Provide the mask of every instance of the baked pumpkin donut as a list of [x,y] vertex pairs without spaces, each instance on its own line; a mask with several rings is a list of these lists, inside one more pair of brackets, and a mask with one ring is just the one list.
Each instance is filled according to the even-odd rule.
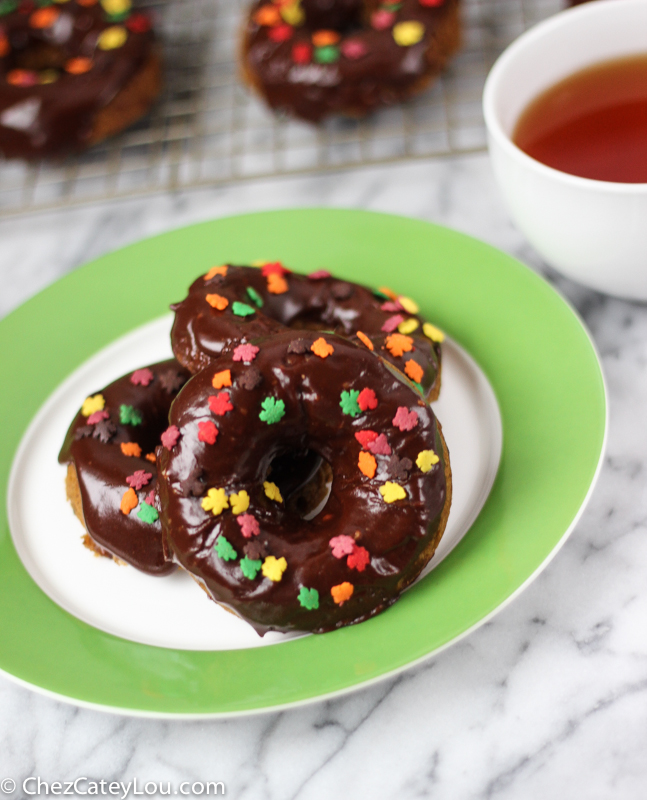
[[[366,349],[338,336],[311,331],[283,332],[238,346],[232,356],[223,356],[187,381],[172,406],[163,449],[159,452],[161,519],[168,546],[177,561],[201,583],[214,600],[245,618],[261,635],[269,630],[323,632],[366,620],[390,606],[415,579],[432,556],[445,529],[451,498],[451,477],[447,449],[432,410],[401,373]],[[287,481],[280,476],[291,456],[301,468],[313,455],[329,467],[332,483],[323,509],[300,509],[291,503],[291,494],[305,492],[294,480],[295,470],[286,470]],[[321,507],[318,487],[315,501]]]
[[155,50],[149,17],[141,13],[132,13],[130,0],[38,0],[0,0],[0,154],[10,158],[55,157],[83,149],[126,128],[147,112],[161,88],[160,58]]
[[259,92],[272,108],[315,123],[332,114],[362,116],[377,107],[402,102],[426,87],[443,68],[460,44],[460,24],[457,0],[334,0],[330,3],[319,0],[258,0],[252,6],[244,34],[242,49],[242,70],[246,82]]
[[98,393],[87,398],[69,429],[58,462],[68,464],[66,483],[67,495],[76,514],[87,530],[83,543],[96,553],[129,563],[141,571],[154,575],[165,575],[174,570],[174,564],[166,557],[163,547],[159,510],[155,449],[160,443],[160,436],[168,426],[168,415],[171,403],[189,375],[174,359],[139,369],[117,380]]
[[328,272],[321,270],[306,276],[293,273],[278,262],[264,264],[261,268],[226,265],[214,267],[191,285],[187,299],[170,307],[176,312],[171,337],[173,351],[177,359],[192,372],[198,372],[224,353],[232,353],[238,344],[275,333],[285,328],[325,330],[349,338],[380,355],[407,375],[431,401],[438,396],[440,385],[442,332],[418,315],[418,306],[414,301],[384,288],[378,291],[332,277]]

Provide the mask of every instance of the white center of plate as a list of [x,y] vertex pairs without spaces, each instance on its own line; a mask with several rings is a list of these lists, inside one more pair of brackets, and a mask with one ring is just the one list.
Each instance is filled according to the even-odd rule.
[[[35,582],[53,601],[78,618],[109,633],[141,643],[179,649],[222,650],[272,645],[295,637],[272,632],[261,638],[244,622],[212,602],[187,574],[179,571],[168,577],[157,579],[93,554],[80,543],[84,531],[65,496],[65,466],[58,465],[57,456],[68,428],[84,398],[137,367],[172,357],[169,340],[171,314],[138,328],[100,351],[76,370],[46,401],[26,432],[14,460],[8,488],[8,517],[13,540],[20,558]],[[445,534],[425,573],[430,572],[456,546],[478,515],[493,484],[500,458],[502,439],[501,419],[493,391],[478,365],[455,342],[444,343],[441,398],[434,406],[450,451],[453,487],[453,502]]]

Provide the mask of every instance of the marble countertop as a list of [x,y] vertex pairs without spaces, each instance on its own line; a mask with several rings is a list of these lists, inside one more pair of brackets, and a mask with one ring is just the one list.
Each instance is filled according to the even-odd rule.
[[535,582],[492,620],[451,648],[395,678],[344,697],[298,709],[224,721],[184,722],[135,719],[82,709],[46,698],[0,677],[0,793],[3,778],[70,781],[83,776],[110,781],[170,781],[176,789],[182,781],[223,781],[228,797],[313,800],[328,798],[495,798],[499,800],[643,798],[647,795],[647,603],[647,492],[645,488],[647,440],[647,306],[608,298],[566,281],[547,268],[511,224],[494,182],[487,156],[481,155],[304,177],[283,178],[0,220],[0,317],[60,276],[98,255],[152,234],[201,220],[253,210],[314,205],[376,209],[426,219],[464,231],[509,252],[544,275],[576,307],[590,329],[602,359],[609,390],[610,424],[607,457],[589,506],[564,547]]

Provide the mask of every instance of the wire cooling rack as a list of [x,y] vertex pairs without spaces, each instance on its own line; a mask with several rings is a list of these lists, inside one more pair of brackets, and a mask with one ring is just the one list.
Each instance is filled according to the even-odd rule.
[[433,87],[404,105],[385,109],[362,121],[333,119],[318,127],[275,116],[240,82],[236,60],[239,30],[251,0],[143,0],[155,17],[164,52],[166,79],[164,92],[149,116],[116,138],[62,163],[28,163],[0,160],[0,216],[128,196],[236,181],[256,177],[341,168],[415,158],[474,152],[485,148],[485,130],[481,110],[481,94],[487,72],[498,54],[527,27],[560,10],[562,0],[463,0],[463,48]]

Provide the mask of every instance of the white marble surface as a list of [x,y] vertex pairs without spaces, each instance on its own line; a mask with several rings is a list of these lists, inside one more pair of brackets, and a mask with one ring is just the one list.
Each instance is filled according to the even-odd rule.
[[609,388],[611,416],[608,455],[591,504],[565,546],[536,582],[493,620],[460,643],[401,676],[341,699],[293,710],[234,720],[195,723],[138,720],[80,709],[45,698],[0,677],[0,777],[69,780],[82,776],[108,780],[203,781],[224,781],[228,797],[315,800],[332,797],[455,800],[464,798],[630,800],[647,797],[647,494],[645,487],[647,443],[647,307],[606,298],[555,277],[513,228],[502,205],[485,155],[451,160],[424,162],[313,177],[280,179],[0,221],[0,316],[69,270],[102,253],[151,234],[200,220],[251,210],[316,204],[384,210],[432,220],[483,238],[548,275],[586,319],[601,354]]

